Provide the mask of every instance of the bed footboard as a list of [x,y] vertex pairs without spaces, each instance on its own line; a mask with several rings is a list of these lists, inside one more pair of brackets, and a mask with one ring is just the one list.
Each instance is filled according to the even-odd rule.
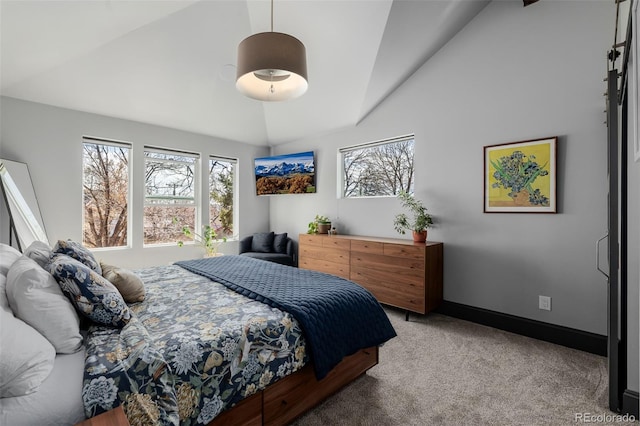
[[237,425],[266,426],[286,425],[315,406],[334,393],[363,374],[370,368],[378,363],[378,347],[370,347],[345,358],[325,377],[321,381],[316,380],[314,371],[311,365],[307,365],[303,369],[272,384],[262,391],[244,400],[232,408],[222,413],[211,422],[208,426],[233,426]]

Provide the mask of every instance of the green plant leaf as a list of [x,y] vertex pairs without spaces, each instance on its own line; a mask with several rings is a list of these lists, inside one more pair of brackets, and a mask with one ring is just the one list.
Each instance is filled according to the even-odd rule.
[[492,160],[490,160],[490,162],[499,174],[504,177],[506,178],[510,177],[508,175],[499,164],[497,164]]

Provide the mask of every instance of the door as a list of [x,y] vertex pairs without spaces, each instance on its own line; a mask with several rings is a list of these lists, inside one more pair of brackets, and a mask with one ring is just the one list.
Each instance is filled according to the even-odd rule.
[[[626,280],[627,186],[626,178],[627,174],[626,112],[627,102],[619,103],[620,98],[618,90],[618,70],[614,69],[608,72],[607,109],[607,138],[609,191],[608,196],[608,248],[607,252],[608,264],[607,278],[608,300],[608,358],[609,380],[609,406],[612,411],[620,412],[622,408],[622,396],[626,386],[626,328],[627,318],[626,311],[627,301]],[[618,123],[621,117],[623,123]]]

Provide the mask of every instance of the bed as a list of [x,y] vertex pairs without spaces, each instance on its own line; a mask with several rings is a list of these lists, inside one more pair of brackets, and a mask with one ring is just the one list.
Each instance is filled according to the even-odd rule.
[[[350,282],[328,275],[237,256],[225,256],[135,271],[135,275],[143,281],[146,294],[144,301],[126,304],[126,323],[122,327],[91,322],[81,352],[85,360],[82,380],[73,391],[69,402],[57,402],[60,411],[75,413],[72,418],[54,424],[72,424],[78,420],[78,391],[81,395],[80,407],[87,418],[123,409],[130,424],[228,425],[233,424],[287,424],[377,363],[378,347],[395,334],[383,310],[366,290]],[[17,422],[14,398],[3,399],[0,408],[2,424],[29,424]],[[351,307],[334,307],[331,298],[354,299]],[[51,274],[56,276],[56,267],[49,265]]]

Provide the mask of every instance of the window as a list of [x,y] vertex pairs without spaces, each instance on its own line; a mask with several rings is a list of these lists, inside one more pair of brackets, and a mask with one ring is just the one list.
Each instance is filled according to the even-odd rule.
[[186,239],[181,230],[185,226],[195,230],[197,207],[197,169],[198,155],[190,153],[157,149],[145,147],[145,177],[144,228],[144,245],[171,243]]
[[99,139],[84,137],[83,142],[83,202],[84,206],[83,223],[83,244],[88,247],[96,248],[101,247],[118,247],[127,246],[128,242],[129,204],[129,177],[130,173],[129,156],[131,145]]
[[402,190],[413,194],[414,174],[414,136],[410,135],[361,145],[340,149],[342,168],[342,196],[346,198],[355,197],[390,196],[395,196]]
[[209,211],[210,225],[215,231],[219,238],[228,238],[233,236],[235,232],[234,227],[235,198],[234,196],[236,169],[237,160],[214,157],[211,157],[209,161]]

